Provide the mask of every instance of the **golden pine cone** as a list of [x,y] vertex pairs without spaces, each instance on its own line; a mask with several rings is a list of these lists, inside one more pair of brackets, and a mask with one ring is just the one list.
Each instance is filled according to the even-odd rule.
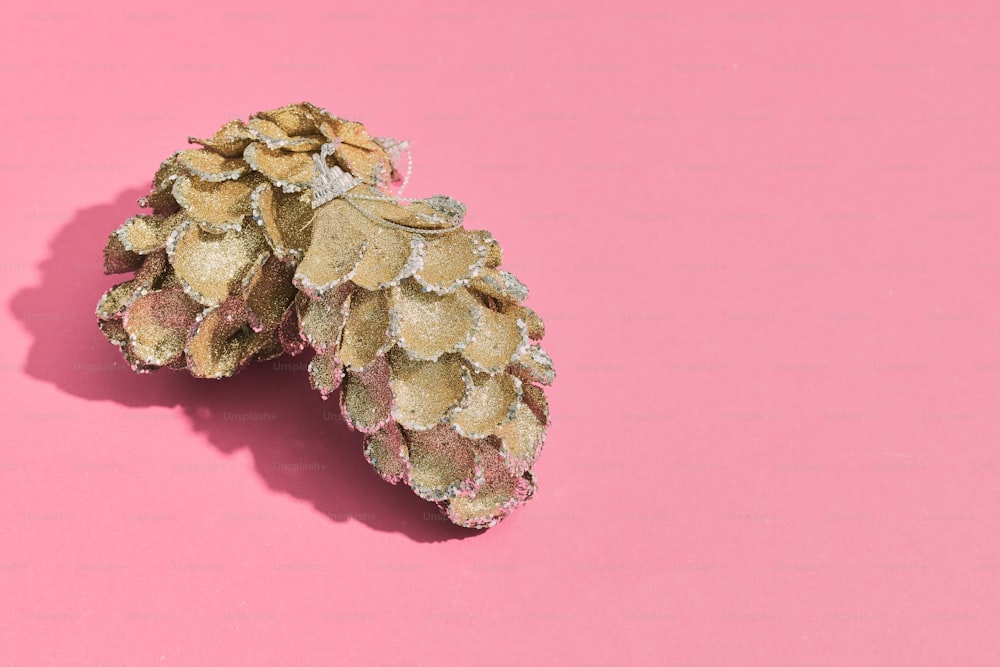
[[138,372],[168,365],[206,378],[230,375],[250,360],[300,353],[307,344],[316,351],[309,367],[310,380],[325,398],[339,388],[341,410],[349,425],[366,434],[366,456],[384,480],[407,482],[420,497],[437,502],[455,524],[482,528],[496,523],[535,492],[531,469],[544,440],[549,411],[542,388],[555,378],[550,358],[536,342],[545,333],[541,319],[523,304],[528,289],[500,267],[503,253],[489,232],[462,228],[465,206],[443,194],[403,204],[388,192],[401,175],[393,163],[402,144],[389,139],[372,139],[360,124],[342,120],[306,103],[254,115],[248,122],[230,121],[198,149],[176,153],[164,162],[145,201],[154,214],[134,217],[113,234],[104,253],[108,272],[135,271],[135,277],[110,289],[97,306],[101,329]]

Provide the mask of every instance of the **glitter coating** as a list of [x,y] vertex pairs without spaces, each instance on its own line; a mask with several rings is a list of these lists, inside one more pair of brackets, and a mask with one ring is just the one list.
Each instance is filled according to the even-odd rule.
[[555,377],[551,359],[537,342],[545,333],[541,318],[524,303],[529,291],[514,275],[500,268],[504,252],[489,231],[464,229],[466,206],[446,194],[406,200],[392,189],[409,181],[399,161],[409,144],[386,137],[373,138],[360,123],[341,119],[307,102],[253,114],[247,121],[231,120],[206,138],[188,139],[199,147],[176,152],[162,162],[141,204],[152,211],[129,219],[111,234],[103,253],[106,273],[135,273],[100,297],[97,310],[99,328],[137,373],[172,367],[205,378],[228,377],[250,362],[313,351],[307,379],[324,399],[337,392],[345,422],[365,435],[364,455],[379,475],[389,483],[405,482],[421,497],[438,503],[453,522],[478,529],[492,526],[531,497],[536,488],[531,469],[544,442],[549,413],[544,389]]

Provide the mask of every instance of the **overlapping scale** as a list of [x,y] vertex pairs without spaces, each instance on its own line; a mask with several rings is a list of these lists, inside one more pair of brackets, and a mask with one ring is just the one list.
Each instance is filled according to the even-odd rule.
[[485,236],[481,233],[468,231],[460,228],[446,234],[430,237],[425,247],[422,265],[415,273],[415,280],[427,291],[438,293],[449,293],[466,284],[482,270],[485,264],[488,250]]
[[345,420],[356,429],[364,433],[370,433],[378,430],[390,421],[393,402],[393,396],[390,384],[390,366],[384,355],[380,356],[362,369],[349,370],[346,374],[341,393],[341,409]]
[[188,297],[178,285],[170,288],[147,293],[134,301],[123,314],[122,323],[124,331],[129,337],[129,344],[136,357],[146,364],[153,366],[164,366],[183,356],[185,345],[198,316],[204,307]]
[[517,354],[509,368],[510,372],[525,381],[537,382],[544,385],[551,385],[555,378],[555,373],[551,358],[539,344],[532,344]]
[[427,500],[444,501],[464,495],[471,495],[483,481],[482,467],[476,451],[475,441],[464,438],[448,426],[440,424],[431,429],[422,431],[404,431],[407,444],[410,467],[408,482],[416,493]]
[[483,308],[466,290],[443,294],[425,291],[415,280],[407,280],[390,290],[390,324],[391,334],[413,359],[434,361],[444,354],[464,349],[475,335],[480,324]]
[[484,307],[480,311],[479,326],[469,342],[463,347],[461,352],[464,358],[477,370],[489,373],[497,373],[504,370],[510,362],[518,356],[522,349],[527,346],[528,339],[527,326],[515,314],[496,311],[490,308]]
[[293,302],[297,293],[292,282],[293,269],[273,255],[269,256],[262,253],[260,262],[246,281],[246,303],[249,322],[254,331],[272,331],[279,327],[286,312]]
[[205,181],[192,177],[183,176],[175,179],[172,193],[175,199],[184,211],[184,218],[195,222],[206,231],[218,234],[231,230],[240,230],[244,222],[251,212],[251,196],[259,179],[251,175],[243,178],[215,183]]
[[145,255],[165,248],[167,240],[174,229],[183,222],[184,218],[183,214],[159,215],[135,215],[116,231],[117,240],[125,250],[136,254]]
[[260,183],[251,194],[251,215],[254,221],[264,229],[265,237],[273,252],[279,259],[291,263],[297,263],[301,259],[311,240],[313,210],[311,204],[312,195],[309,191],[287,193],[269,183]]
[[494,526],[532,496],[536,488],[533,476],[528,472],[521,474],[512,473],[495,445],[495,441],[489,439],[477,441],[473,446],[481,468],[482,479],[474,493],[450,499],[446,505],[446,514],[452,522],[463,526],[482,529]]
[[310,245],[297,269],[295,280],[298,287],[312,296],[321,296],[327,291],[344,283],[352,278],[368,247],[366,231],[370,223],[364,216],[343,199],[334,199],[318,209],[311,219],[312,232]]
[[494,434],[499,428],[514,418],[517,406],[522,394],[522,381],[511,375],[502,373],[497,375],[481,374],[473,374],[473,386],[467,394],[463,405],[452,414],[449,420],[457,432],[469,438],[484,438]]
[[366,438],[365,455],[369,462],[380,476],[387,481],[393,484],[408,478],[411,468],[409,457],[409,451],[401,428],[395,422],[389,421],[382,429],[371,434]]
[[317,299],[300,299],[298,308],[299,330],[301,337],[319,352],[339,345],[342,332],[349,309],[349,298],[354,288],[351,284],[347,283]]
[[194,137],[189,137],[189,142],[199,144],[203,147],[225,158],[237,158],[242,156],[243,152],[253,137],[246,124],[240,120],[234,120],[225,124],[208,139],[201,139]]
[[343,367],[338,358],[336,347],[331,347],[316,353],[310,362],[308,368],[311,386],[316,390],[320,392],[322,397],[326,399],[341,386],[344,374]]
[[187,367],[193,376],[205,378],[219,378],[231,376],[258,355],[267,357],[277,342],[265,332],[255,332],[249,325],[245,303],[240,296],[235,295],[215,306],[209,307],[199,315],[199,320],[187,342],[186,350]]
[[446,420],[462,403],[471,385],[471,373],[458,355],[447,355],[435,361],[421,361],[413,360],[399,348],[394,348],[389,355],[391,370],[390,383],[394,399],[393,417],[400,425],[409,430],[427,430]]
[[189,174],[201,180],[209,182],[220,182],[237,179],[247,172],[249,168],[246,162],[239,158],[230,158],[208,149],[191,149],[179,151],[175,155],[176,162]]
[[237,290],[266,247],[262,236],[257,226],[249,226],[245,229],[231,230],[221,234],[209,233],[190,220],[183,223],[172,233],[166,247],[172,267],[187,292],[197,301],[207,306],[216,306]]
[[255,171],[261,174],[285,192],[301,191],[310,188],[315,176],[315,163],[310,154],[305,152],[288,151],[281,148],[269,148],[265,143],[253,142],[244,150],[243,157],[247,164]]
[[339,345],[340,357],[346,366],[353,369],[361,369],[374,361],[392,346],[392,341],[389,331],[390,316],[388,295],[383,291],[372,291],[356,288],[351,293],[350,299],[345,315],[343,330]]

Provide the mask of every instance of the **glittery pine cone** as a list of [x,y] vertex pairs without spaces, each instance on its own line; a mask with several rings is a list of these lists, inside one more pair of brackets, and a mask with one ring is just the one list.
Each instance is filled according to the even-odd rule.
[[542,388],[555,378],[550,359],[537,343],[545,331],[539,316],[523,304],[528,291],[513,275],[499,268],[503,253],[489,232],[462,228],[465,206],[443,195],[403,203],[390,195],[390,186],[401,179],[394,162],[403,143],[370,137],[361,125],[336,118],[310,104],[300,104],[228,123],[198,149],[179,152],[164,162],[145,201],[154,214],[132,218],[112,235],[104,254],[108,272],[135,271],[135,277],[110,289],[97,308],[102,330],[138,372],[168,365],[206,378],[230,375],[248,361],[301,352],[307,345],[316,352],[308,368],[312,384],[325,398],[339,389],[344,420],[366,435],[365,455],[384,480],[408,483],[419,496],[438,503],[454,523],[481,528],[493,525],[534,493],[531,469],[544,440],[549,411]]

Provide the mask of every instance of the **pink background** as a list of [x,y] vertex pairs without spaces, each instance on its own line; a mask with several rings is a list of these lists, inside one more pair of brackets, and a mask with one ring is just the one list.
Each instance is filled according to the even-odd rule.
[[[491,3],[35,3],[9,7],[0,28],[3,223],[0,227],[3,431],[0,464],[0,665],[341,665],[366,664],[987,665],[1000,656],[1000,410],[1000,244],[1000,13],[995,2]],[[103,239],[130,213],[162,158],[232,118],[303,99],[413,143],[415,171],[408,194],[449,193],[470,205],[469,226],[493,229],[545,322],[559,376],[550,396],[555,421],[540,463],[538,497],[495,530],[477,534],[452,527],[407,489],[382,484],[362,458],[360,437],[330,418],[337,408],[308,389],[303,369],[264,364],[226,382],[197,381],[176,372],[134,377],[93,325],[93,304],[113,279],[100,274]]]

